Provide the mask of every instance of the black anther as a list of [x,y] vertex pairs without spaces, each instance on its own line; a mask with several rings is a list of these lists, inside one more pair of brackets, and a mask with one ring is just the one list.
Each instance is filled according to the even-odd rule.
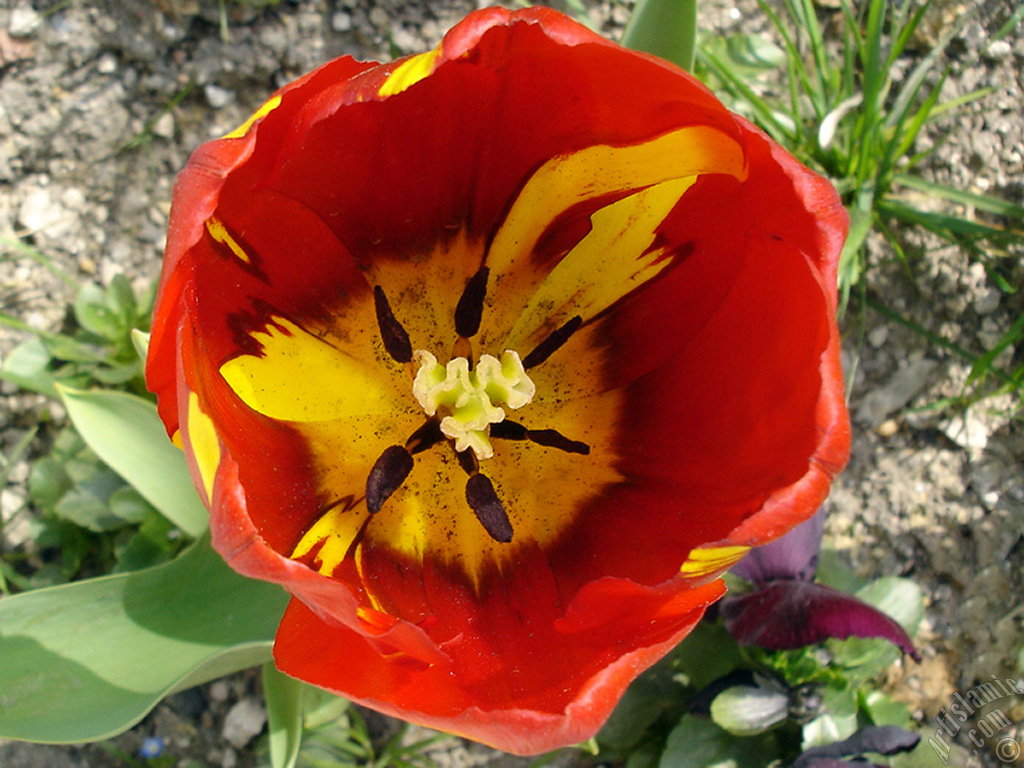
[[435,417],[431,417],[420,427],[410,435],[405,444],[405,447],[411,455],[415,455],[443,441],[446,438],[440,429],[440,421]]
[[523,368],[528,369],[538,366],[545,361],[566,342],[582,326],[582,318],[578,315],[572,318],[553,332],[541,342],[522,360]]
[[409,451],[403,446],[395,445],[386,449],[374,464],[368,476],[366,484],[366,501],[368,509],[371,514],[378,512],[386,501],[403,483],[413,468],[413,458]]
[[502,543],[508,543],[512,541],[513,531],[509,518],[489,478],[481,474],[475,474],[469,477],[466,486],[466,498],[469,505],[483,527],[493,540]]
[[554,429],[543,429],[541,430],[527,430],[525,435],[528,440],[542,446],[555,448],[570,453],[589,455],[590,447],[585,443],[567,438]]
[[407,363],[412,361],[412,348],[409,337],[404,328],[394,315],[382,288],[378,285],[374,287],[374,299],[376,316],[384,346],[389,355],[399,363]]
[[503,421],[491,425],[490,430],[490,436],[494,438],[513,440],[523,440],[527,439],[527,430],[523,425],[505,418]]
[[468,338],[473,336],[478,332],[481,321],[484,302],[486,296],[487,282],[489,274],[489,267],[482,266],[468,281],[457,305],[454,316],[456,331],[461,337]]

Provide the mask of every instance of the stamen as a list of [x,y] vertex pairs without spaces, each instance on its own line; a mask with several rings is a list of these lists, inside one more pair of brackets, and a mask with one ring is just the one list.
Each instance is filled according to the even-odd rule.
[[492,438],[512,440],[528,440],[538,445],[554,448],[567,452],[589,456],[590,446],[580,441],[570,439],[553,429],[531,430],[516,422],[506,419],[498,424],[491,425],[490,434]]
[[482,316],[483,306],[486,295],[486,290],[489,273],[489,267],[481,266],[479,270],[472,276],[466,285],[457,305],[454,316],[457,334],[462,337],[468,338],[473,336],[478,332]]
[[405,443],[405,447],[411,455],[415,455],[446,439],[440,428],[440,420],[434,418],[430,418],[409,437]]
[[496,541],[502,543],[508,543],[512,541],[513,531],[509,518],[489,478],[481,474],[474,474],[468,480],[466,486],[466,498],[469,505],[485,530]]
[[413,468],[413,459],[411,453],[403,446],[395,445],[386,449],[374,464],[368,476],[366,486],[366,501],[368,509],[371,514],[378,512],[386,501],[402,484]]
[[506,419],[496,424],[492,424],[490,428],[490,436],[494,438],[512,440],[523,440],[527,439],[527,430],[522,424]]
[[475,453],[472,449],[467,449],[462,451],[456,451],[456,456],[460,466],[467,474],[471,476],[475,474],[479,471],[479,461]]
[[578,315],[572,318],[553,332],[532,350],[522,361],[524,369],[529,369],[537,366],[545,361],[566,342],[582,325],[582,317]]
[[588,456],[591,448],[585,443],[567,438],[556,430],[552,429],[543,429],[541,430],[526,430],[526,438],[530,441],[542,446],[555,448],[570,453],[575,453]]
[[409,337],[404,328],[394,315],[382,288],[378,284],[374,289],[374,297],[376,316],[384,346],[389,355],[399,363],[407,363],[412,361],[412,349]]

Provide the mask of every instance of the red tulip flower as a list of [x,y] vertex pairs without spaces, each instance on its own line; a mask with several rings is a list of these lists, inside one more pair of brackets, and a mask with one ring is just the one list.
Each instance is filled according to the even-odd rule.
[[335,60],[281,89],[239,129],[198,149],[177,181],[146,376],[169,432],[183,447],[210,514],[213,544],[235,570],[280,584],[294,597],[276,635],[275,658],[282,671],[384,712],[527,755],[584,740],[596,732],[629,682],[682,639],[724,590],[718,577],[749,548],[776,538],[814,513],[848,454],[848,437],[835,318],[835,269],[848,221],[833,188],[723,106],[692,78],[669,63],[616,46],[550,9],[473,12],[433,51],[387,64]]

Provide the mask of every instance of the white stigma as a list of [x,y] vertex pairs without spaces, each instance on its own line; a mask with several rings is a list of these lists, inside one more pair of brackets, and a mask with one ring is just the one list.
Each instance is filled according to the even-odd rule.
[[471,371],[468,359],[460,356],[451,360],[443,367],[431,353],[418,349],[413,356],[419,367],[413,383],[413,394],[428,416],[434,416],[440,408],[444,414],[439,427],[445,436],[455,441],[456,451],[462,452],[471,447],[478,459],[490,458],[494,452],[489,438],[490,425],[502,422],[506,416],[502,405],[514,410],[531,402],[536,390],[534,383],[527,375],[518,354],[510,349],[503,352],[500,360],[490,355],[482,355],[476,366]]

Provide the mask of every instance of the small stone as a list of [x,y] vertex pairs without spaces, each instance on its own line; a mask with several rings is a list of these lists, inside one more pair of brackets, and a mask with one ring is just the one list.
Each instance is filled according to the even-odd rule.
[[97,266],[95,261],[91,258],[87,256],[80,256],[78,262],[79,269],[83,274],[90,275],[95,275],[97,271]]
[[880,324],[867,333],[867,342],[875,349],[882,347],[888,338],[889,334],[888,326]]
[[375,6],[371,10],[368,17],[371,24],[379,29],[383,29],[388,26],[389,18],[387,12],[379,6]]
[[887,438],[894,436],[898,432],[899,428],[898,422],[894,419],[887,419],[876,428],[876,432],[880,437]]
[[994,288],[988,288],[977,298],[973,302],[973,309],[980,315],[992,314],[999,306],[1001,297],[1000,291]]
[[972,411],[968,411],[942,423],[941,428],[944,434],[952,441],[963,448],[980,452],[985,448],[988,442],[989,435],[987,426]]
[[97,63],[97,71],[101,74],[113,74],[117,69],[117,58],[111,53],[106,53],[100,57]]
[[12,38],[23,38],[31,36],[36,32],[42,21],[42,16],[30,6],[20,6],[13,9],[10,14],[8,28],[8,32]]
[[262,731],[268,715],[263,707],[255,698],[248,697],[242,699],[233,705],[226,715],[222,730],[222,737],[237,749],[241,749]]
[[231,90],[212,83],[204,86],[204,94],[209,105],[216,109],[222,108],[234,102],[236,96],[235,92]]
[[930,376],[937,366],[936,362],[925,358],[922,352],[912,353],[906,361],[885,384],[870,391],[863,399],[857,411],[857,417],[860,422],[878,426],[891,414],[903,408],[920,392],[924,389]]
[[988,44],[984,50],[984,55],[988,58],[996,61],[1008,58],[1012,52],[1011,44],[1005,40],[997,40]]
[[169,112],[165,112],[154,122],[151,128],[152,134],[160,138],[171,139],[174,137],[175,127],[174,116]]
[[345,11],[336,11],[331,18],[331,27],[333,31],[340,33],[349,32],[352,28],[353,24],[351,15]]
[[230,694],[230,691],[227,683],[222,680],[219,680],[211,684],[209,691],[210,698],[215,701],[226,701]]
[[21,225],[31,232],[41,232],[53,237],[57,237],[66,232],[70,223],[68,213],[59,202],[54,200],[48,187],[39,186],[30,189],[20,204],[18,211],[18,219]]

